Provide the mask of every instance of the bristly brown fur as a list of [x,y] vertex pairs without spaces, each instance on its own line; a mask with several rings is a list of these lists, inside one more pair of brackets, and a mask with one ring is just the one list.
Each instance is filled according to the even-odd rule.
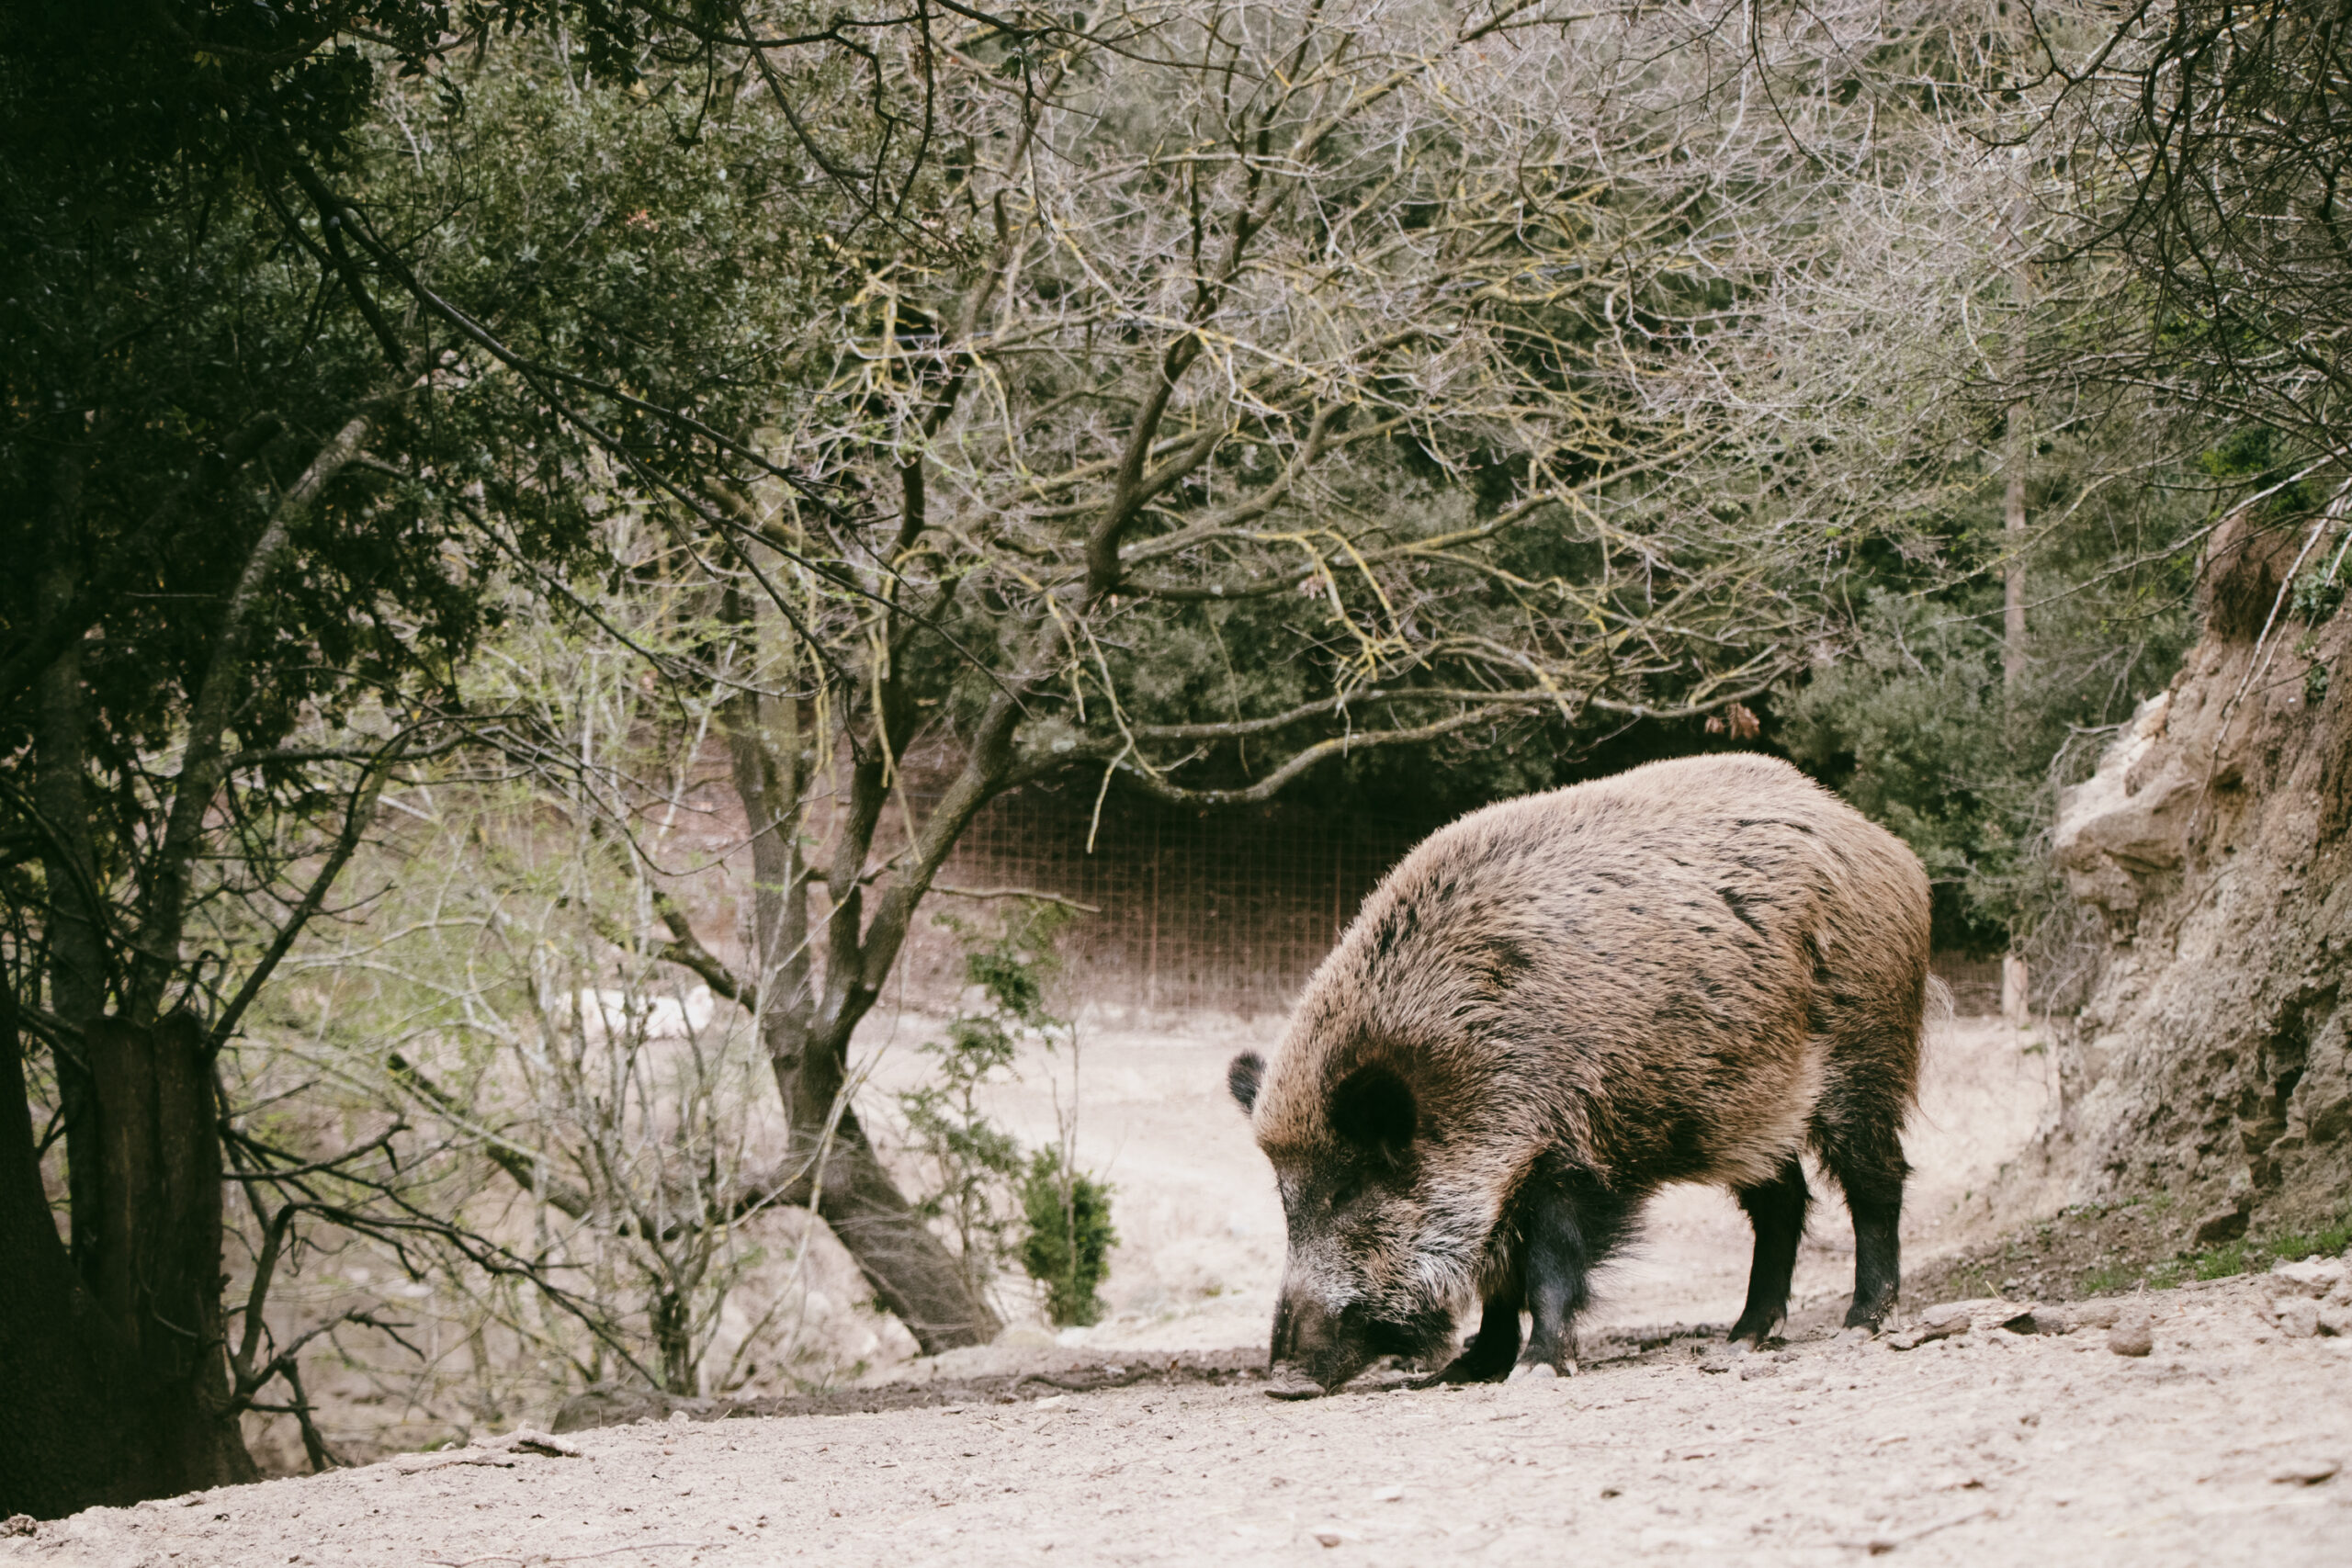
[[1513,1196],[1541,1161],[1629,1196],[1679,1179],[1757,1189],[1841,1125],[1872,1126],[1900,1194],[1899,1130],[1915,1095],[1928,987],[1928,883],[1910,850],[1784,762],[1745,753],[1675,761],[1479,810],[1430,837],[1375,891],[1315,976],[1254,1095],[1252,1131],[1285,1179],[1347,1156],[1331,1117],[1335,1089],[1368,1069],[1386,1069],[1408,1084],[1419,1120],[1410,1171],[1386,1224],[1357,1230],[1352,1269],[1375,1295],[1463,1302],[1506,1270]]

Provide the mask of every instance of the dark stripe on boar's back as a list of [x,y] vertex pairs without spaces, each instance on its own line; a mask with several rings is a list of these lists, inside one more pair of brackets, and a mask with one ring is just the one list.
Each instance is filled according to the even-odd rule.
[[1736,889],[1725,887],[1718,890],[1720,896],[1734,916],[1761,937],[1770,937],[1765,929],[1748,911],[1748,899]]
[[1488,976],[1498,985],[1506,985],[1534,967],[1534,958],[1521,944],[1507,937],[1493,937],[1482,944],[1481,951]]

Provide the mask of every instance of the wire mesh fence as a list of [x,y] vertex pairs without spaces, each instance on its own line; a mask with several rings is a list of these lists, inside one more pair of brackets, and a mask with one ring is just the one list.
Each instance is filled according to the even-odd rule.
[[[1107,801],[1098,819],[1092,793],[1032,788],[994,801],[967,831],[938,880],[943,886],[977,893],[1025,888],[1091,907],[1064,931],[1061,947],[1069,1004],[1149,1014],[1209,1011],[1246,1017],[1287,1010],[1372,888],[1432,825],[1283,805],[1204,813],[1134,799]],[[933,915],[911,938],[902,964],[909,1002],[931,1008],[951,1004],[962,983],[960,944]],[[978,908],[969,897],[953,895],[933,900],[934,911],[970,918]],[[917,794],[910,801],[918,817],[929,803]]]
[[[898,976],[906,1003],[929,1011],[952,1009],[965,987],[961,940],[939,918],[987,919],[971,895],[1028,890],[1090,907],[1062,934],[1064,1007],[1095,1009],[1114,1018],[1205,1012],[1248,1017],[1286,1011],[1378,881],[1437,824],[1284,805],[1210,812],[1114,796],[1098,807],[1091,791],[1030,788],[994,801],[966,831],[938,881],[962,893],[933,897],[908,944]],[[2000,1011],[2001,963],[1939,953],[1932,963],[1962,1017]],[[909,813],[919,822],[937,796],[920,790],[908,792]]]
[[1965,1017],[1997,1015],[2001,1010],[2003,976],[2000,959],[1978,960],[1950,953],[1936,953],[1931,958],[1931,970],[1949,988],[1955,1015]]

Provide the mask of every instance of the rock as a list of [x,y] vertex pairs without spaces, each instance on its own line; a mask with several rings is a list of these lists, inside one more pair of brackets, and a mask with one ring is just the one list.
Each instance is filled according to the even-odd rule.
[[2333,1458],[2315,1456],[2298,1456],[2272,1472],[2270,1479],[2274,1483],[2314,1485],[2326,1482],[2335,1476],[2341,1471],[2341,1461]]
[[2124,733],[2110,746],[2091,779],[2060,792],[2058,817],[2052,834],[2054,857],[2076,898],[2105,909],[2111,922],[2123,926],[2164,886],[2162,875],[2180,866],[2185,823],[2194,805],[2191,770],[2176,765],[2150,784],[2145,764],[2165,760],[2161,745],[2168,728],[2169,692],[2143,704]]
[[1400,1501],[1404,1495],[1404,1487],[1391,1484],[1374,1489],[1372,1494],[1372,1499],[1376,1502],[1390,1502]]
[[1293,1367],[1278,1366],[1272,1371],[1263,1392],[1266,1396],[1278,1400],[1292,1401],[1319,1397],[1323,1392],[1321,1387],[1303,1372]]
[[1941,1303],[1926,1309],[1913,1326],[1887,1337],[1887,1343],[1897,1351],[1909,1350],[1928,1343],[1965,1334],[1972,1330],[1973,1311],[1990,1303],[1982,1300]]
[[1936,1332],[1934,1337],[1940,1337],[1951,1334],[1968,1332],[1975,1311],[1994,1304],[1990,1300],[1968,1300],[1944,1303],[1930,1306],[1919,1314],[1919,1325]]
[[1751,1347],[1743,1341],[1735,1341],[1713,1348],[1700,1360],[1700,1370],[1704,1373],[1718,1374],[1729,1371],[1740,1364],[1752,1354]]
[[2249,1208],[2242,1203],[2236,1206],[2214,1212],[2199,1220],[2192,1233],[2192,1245],[2202,1247],[2216,1246],[2237,1240],[2246,1234],[2249,1221]]
[[1347,1538],[1343,1532],[1336,1529],[1326,1528],[1317,1529],[1312,1532],[1312,1538],[1321,1546],[1327,1549],[1338,1547]]
[[2278,1303],[2273,1314],[2280,1335],[2290,1338],[2308,1338],[2317,1335],[2320,1327],[2320,1309],[2318,1302],[2299,1295]]
[[2126,1303],[2113,1299],[2103,1299],[2076,1303],[2069,1309],[2069,1314],[2075,1326],[2097,1328],[2111,1328],[2126,1310]]
[[1515,1382],[1519,1382],[1557,1379],[1560,1375],[1559,1371],[1549,1363],[1521,1363],[1513,1368],[1506,1381]]
[[1742,1381],[1750,1381],[1779,1376],[1781,1368],[1770,1362],[1758,1359],[1752,1359],[1740,1365],[1739,1375]]
[[2276,1292],[2289,1292],[2313,1298],[2326,1296],[2346,1280],[2346,1268],[2341,1260],[2321,1258],[2316,1256],[2294,1262],[2281,1260],[2274,1264],[2264,1281]]
[[2352,1306],[2339,1305],[2332,1302],[2320,1305],[2317,1319],[2318,1333],[2332,1337],[2352,1337]]
[[18,1514],[8,1517],[4,1522],[0,1522],[0,1537],[32,1536],[38,1528],[37,1521],[28,1515]]
[[2003,1320],[1998,1326],[2011,1333],[2022,1336],[2048,1335],[2064,1335],[2070,1326],[2064,1315],[2056,1308],[2036,1306]]
[[2137,1314],[2117,1320],[2109,1331],[2108,1348],[2116,1355],[2135,1358],[2143,1358],[2151,1354],[2154,1347],[2152,1329],[2145,1314]]

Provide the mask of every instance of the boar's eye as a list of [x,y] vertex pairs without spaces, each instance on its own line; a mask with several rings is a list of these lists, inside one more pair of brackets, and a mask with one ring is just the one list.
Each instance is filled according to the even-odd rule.
[[1336,1087],[1329,1100],[1329,1118],[1334,1131],[1341,1139],[1395,1162],[1408,1152],[1414,1135],[1418,1109],[1410,1088],[1394,1069],[1375,1065],[1358,1068]]

